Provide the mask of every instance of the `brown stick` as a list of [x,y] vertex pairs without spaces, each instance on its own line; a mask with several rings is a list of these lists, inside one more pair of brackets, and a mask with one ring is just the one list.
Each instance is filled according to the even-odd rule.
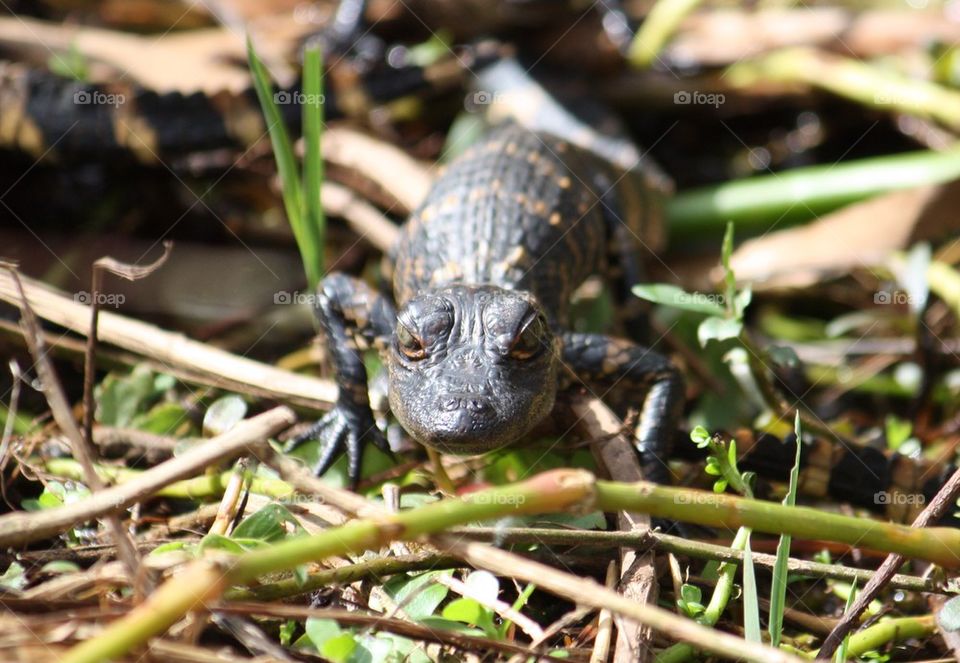
[[0,517],[0,547],[19,546],[59,533],[78,523],[84,522],[108,513],[115,513],[151,495],[164,486],[196,474],[211,465],[237,457],[267,438],[292,425],[296,419],[294,413],[286,407],[278,407],[240,423],[225,434],[212,438],[200,446],[144,472],[135,480],[96,492],[85,500],[46,511],[34,513],[16,512]]
[[[283,370],[191,340],[180,334],[168,332],[157,327],[110,312],[102,312],[99,317],[98,328],[101,341],[158,361],[173,368],[190,373],[206,375],[224,387],[241,391],[252,389],[273,399],[306,401],[315,405],[336,402],[337,388],[331,381],[317,379]],[[84,336],[88,333],[89,313],[87,307],[33,279],[21,277],[26,297],[36,315]],[[0,272],[0,300],[18,306],[21,298],[10,273]]]
[[[817,655],[817,660],[831,660],[835,651],[845,637],[859,622],[860,615],[894,575],[904,560],[903,555],[891,554],[884,561],[875,574],[859,594],[851,607],[846,612],[825,640]],[[940,489],[931,501],[913,522],[912,527],[926,527],[938,520],[952,505],[960,491],[960,469],[958,469]]]
[[[595,439],[602,439],[590,445],[594,455],[606,469],[611,478],[616,481],[631,482],[643,480],[643,476],[636,453],[630,440],[622,433],[623,423],[598,399],[578,398],[573,404],[573,410],[580,420],[579,425]],[[659,592],[652,549],[641,551],[628,547],[622,547],[620,551],[620,575],[619,588],[624,597],[643,604],[656,605]],[[632,661],[643,663],[652,659],[652,630],[646,626],[620,619],[616,621],[617,635],[613,663],[625,663]],[[649,516],[637,513],[619,512],[618,517],[618,529],[642,536],[650,531],[651,524]]]

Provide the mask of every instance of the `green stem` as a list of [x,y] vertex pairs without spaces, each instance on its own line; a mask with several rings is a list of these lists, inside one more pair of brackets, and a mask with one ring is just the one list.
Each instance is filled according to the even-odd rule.
[[224,598],[233,601],[274,601],[305,594],[334,585],[345,585],[368,578],[380,579],[386,576],[413,571],[442,569],[462,566],[462,562],[448,555],[433,554],[410,556],[381,558],[324,570],[314,573],[308,574],[305,581],[293,577],[248,588],[235,588],[227,591]]
[[[847,659],[855,659],[870,651],[881,650],[887,643],[904,641],[913,638],[924,638],[933,635],[936,631],[934,615],[925,615],[888,619],[877,623],[850,636],[847,648]],[[816,659],[819,650],[809,652],[803,652],[802,655],[810,659]]]
[[237,556],[218,556],[216,564],[206,559],[195,562],[162,586],[146,601],[107,627],[98,635],[79,644],[61,657],[61,663],[99,663],[122,656],[148,639],[163,632],[189,611],[202,608],[218,599],[228,587],[251,582],[260,576],[292,569],[303,564],[332,556],[375,549],[392,540],[410,540],[460,524],[529,514],[561,512],[584,506],[591,501],[595,484],[593,476],[587,472],[574,470],[556,470],[541,474],[521,483],[487,490],[461,498],[443,500],[412,510],[360,520],[310,536],[291,539]]
[[787,534],[802,539],[834,541],[885,552],[896,552],[906,556],[929,561],[951,568],[959,563],[954,551],[960,548],[960,530],[945,527],[917,528],[825,512],[805,507],[788,507],[781,504],[717,494],[711,492],[661,486],[647,482],[624,484],[599,481],[597,485],[597,506],[605,511],[629,511],[646,513],[652,516],[732,529],[743,527],[773,534]]
[[[696,621],[706,626],[712,626],[716,624],[729,602],[733,587],[738,564],[733,562],[725,562],[718,569],[718,579],[709,603],[703,613]],[[680,663],[689,659],[698,651],[690,643],[678,643],[666,649],[656,656],[655,663]],[[750,532],[749,528],[740,528],[737,533],[731,545],[731,549],[741,551],[745,548]]]
[[639,68],[647,68],[652,64],[685,17],[690,14],[703,0],[658,0],[645,18],[629,48],[628,59],[633,66]]
[[[226,471],[221,473],[210,474],[171,483],[154,493],[158,497],[201,500],[219,498],[222,494],[233,471]],[[294,488],[282,480],[263,477],[254,477],[250,485],[250,492],[276,499],[288,498],[294,494]],[[84,478],[80,465],[76,460],[65,458],[54,458],[44,461],[44,467],[51,475],[83,482]],[[137,470],[101,465],[94,467],[101,478],[108,483],[124,483],[135,480],[143,473]]]
[[821,215],[853,202],[890,191],[949,181],[960,177],[960,150],[952,149],[944,152],[922,151],[805,168],[732,181],[681,192],[667,200],[667,214],[671,236],[675,238],[694,238],[705,232],[720,234],[728,221],[734,221],[739,232],[759,232],[788,221],[802,221]]
[[810,85],[873,108],[924,117],[941,123],[955,131],[960,129],[960,93],[927,81],[909,78],[891,69],[886,69],[859,61],[830,54],[810,48],[801,47],[785,49],[757,59],[736,64],[727,69],[727,76],[733,85],[752,86],[763,80]]

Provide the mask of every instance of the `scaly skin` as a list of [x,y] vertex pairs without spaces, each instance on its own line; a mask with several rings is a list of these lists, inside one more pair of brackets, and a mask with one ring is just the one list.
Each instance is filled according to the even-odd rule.
[[591,274],[607,275],[617,286],[614,293],[624,299],[627,282],[638,272],[639,256],[656,220],[656,197],[637,186],[644,178],[615,172],[609,165],[559,139],[534,134],[510,123],[491,132],[442,171],[425,200],[406,222],[394,256],[394,293],[400,312],[360,281],[333,274],[322,283],[316,311],[327,338],[341,394],[335,409],[292,445],[318,434],[323,444],[316,473],[324,473],[343,448],[348,453],[350,481],[357,482],[363,445],[368,441],[385,449],[384,438],[375,425],[367,396],[367,379],[357,347],[380,344],[386,357],[391,409],[405,430],[422,443],[448,453],[472,453],[493,449],[518,440],[551,411],[558,389],[584,385],[598,394],[615,393],[617,402],[640,410],[636,445],[649,461],[668,450],[682,407],[683,389],[680,375],[667,359],[630,341],[568,331],[569,300],[574,290]]

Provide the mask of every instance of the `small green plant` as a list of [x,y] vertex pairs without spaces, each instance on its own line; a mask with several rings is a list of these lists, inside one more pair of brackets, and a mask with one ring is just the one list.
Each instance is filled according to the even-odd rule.
[[735,275],[730,265],[733,248],[734,226],[728,222],[722,245],[721,258],[725,272],[723,293],[719,296],[710,294],[688,292],[676,286],[665,284],[638,284],[633,287],[632,292],[638,297],[659,304],[706,315],[699,325],[697,335],[702,346],[706,346],[709,341],[722,341],[740,337],[743,330],[743,315],[752,299],[752,292],[749,285],[741,290],[737,290]]
[[694,585],[684,583],[680,589],[680,596],[676,602],[679,609],[687,616],[692,619],[697,619],[705,612],[705,607],[702,602],[702,592],[700,588]]
[[[487,606],[500,592],[499,579],[485,571],[475,571],[469,574],[464,582],[483,602],[463,596],[447,602],[450,591],[446,585],[436,582],[439,576],[453,577],[451,570],[425,572],[410,576],[398,576],[385,583],[384,588],[390,597],[407,617],[429,628],[455,631],[459,633],[501,641],[505,640],[512,623],[508,620],[497,623],[498,616]],[[332,620],[311,620],[306,621],[305,634],[294,643],[294,647],[314,649],[326,658],[339,663],[353,663],[363,661],[394,663],[431,660],[419,645],[410,640],[384,632],[368,633],[352,628],[344,628]],[[517,612],[525,606],[535,587],[529,584],[520,594],[512,606]]]
[[[292,95],[285,92],[275,94],[266,69],[256,53],[252,41],[248,36],[247,49],[252,78],[270,136],[281,184],[285,210],[300,252],[309,287],[314,288],[319,282],[324,270],[325,220],[321,203],[320,191],[323,178],[323,165],[320,145],[323,123],[322,66],[321,50],[315,45],[305,48],[302,87],[302,94]],[[302,174],[297,166],[293,147],[277,102],[293,98],[301,103],[304,145],[304,159]]]
[[698,448],[708,450],[705,471],[709,475],[718,477],[713,484],[714,492],[721,493],[726,491],[728,487],[738,493],[747,497],[753,497],[751,485],[755,477],[754,473],[750,472],[741,473],[737,466],[737,453],[735,440],[730,440],[729,444],[725,443],[719,435],[712,435],[702,426],[696,426],[690,434],[691,439]]

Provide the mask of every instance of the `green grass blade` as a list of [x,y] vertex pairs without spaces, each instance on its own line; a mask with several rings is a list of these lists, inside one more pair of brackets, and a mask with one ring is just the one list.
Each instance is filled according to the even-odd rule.
[[747,641],[760,643],[762,641],[759,612],[759,604],[755,572],[749,538],[744,545],[743,590],[744,632],[744,636]]
[[[775,647],[779,645],[781,640],[788,571],[788,563],[791,544],[791,537],[787,535],[782,535],[779,540],[773,574],[771,589],[768,629],[771,645]],[[795,506],[799,479],[800,459],[802,446],[801,427],[799,412],[797,412],[795,420],[796,446],[795,461],[790,473],[789,490],[782,504],[789,506]]]
[[320,258],[312,252],[316,249],[315,242],[309,241],[309,235],[303,220],[303,194],[300,184],[299,173],[292,145],[273,93],[273,89],[268,73],[257,55],[251,39],[247,37],[247,49],[250,68],[255,90],[262,109],[273,149],[281,184],[285,210],[301,254],[308,283],[313,284],[319,280],[319,270]]
[[[835,653],[834,660],[838,663],[842,663],[846,660],[850,640],[850,636],[849,632]],[[847,598],[844,614],[848,613],[852,606],[858,593],[855,580],[851,586],[851,590]]]
[[[304,222],[306,226],[308,240],[314,245],[310,247],[310,253],[316,257],[315,267],[317,275],[323,274],[324,267],[325,221],[320,192],[324,175],[321,142],[324,118],[322,68],[322,54],[319,47],[315,45],[305,49],[304,56],[303,89],[304,93],[303,114],[304,157],[303,180],[303,189],[305,193]],[[310,287],[316,286],[316,281],[310,279]]]
[[762,232],[775,225],[809,220],[848,204],[890,191],[950,181],[960,177],[960,149],[953,148],[945,151],[921,151],[792,169],[772,174],[739,179],[679,192],[667,201],[666,209],[671,242],[719,235],[728,221],[736,222],[738,232],[748,234]]

